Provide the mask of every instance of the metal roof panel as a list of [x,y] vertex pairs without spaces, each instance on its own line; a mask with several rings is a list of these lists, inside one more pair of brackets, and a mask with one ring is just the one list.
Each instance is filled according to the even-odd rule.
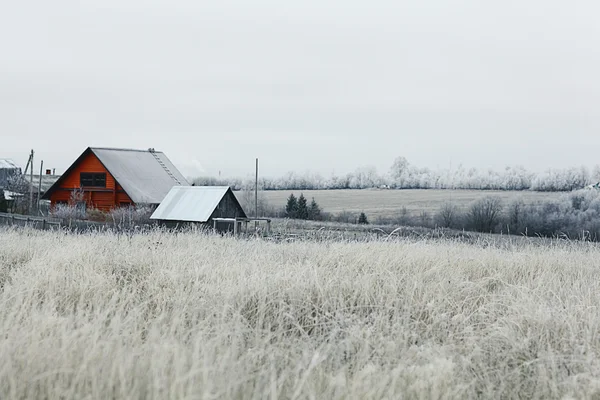
[[162,152],[137,150],[105,148],[91,148],[91,150],[98,158],[135,203],[159,204],[164,198],[172,187],[182,185],[189,185],[185,178]]
[[170,191],[152,215],[150,219],[161,220],[184,221],[193,222],[207,222],[222,199],[230,188],[227,186],[175,186]]

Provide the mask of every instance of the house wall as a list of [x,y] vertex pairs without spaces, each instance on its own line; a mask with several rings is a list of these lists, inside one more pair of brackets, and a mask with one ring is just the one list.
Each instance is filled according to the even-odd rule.
[[81,187],[80,178],[80,173],[84,172],[99,173],[106,173],[106,188],[84,188],[84,200],[88,208],[96,208],[103,211],[107,211],[113,208],[125,204],[134,204],[122,188],[94,154],[89,152],[65,175],[61,178],[60,187],[55,190],[50,196],[51,204],[53,206],[59,202],[71,202],[71,196],[73,192]]

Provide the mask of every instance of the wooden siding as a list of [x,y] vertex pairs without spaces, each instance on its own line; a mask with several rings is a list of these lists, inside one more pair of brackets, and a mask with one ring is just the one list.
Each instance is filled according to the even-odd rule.
[[123,203],[133,204],[132,200],[129,197],[125,192],[117,192],[116,205],[119,205]]
[[72,192],[81,187],[80,176],[81,172],[96,173],[106,173],[106,188],[84,188],[84,199],[88,208],[96,208],[103,211],[107,211],[124,203],[132,204],[133,202],[102,164],[98,158],[93,153],[89,152],[72,167],[65,176],[61,177],[60,186],[50,194],[50,198],[52,206],[61,201],[70,201]]
[[230,218],[241,217],[245,215],[231,191],[227,191],[226,195],[225,195],[216,208],[211,216],[211,219],[216,218]]
[[93,153],[89,152],[70,172],[68,175],[62,178],[61,188],[72,189],[80,188],[80,173],[84,172],[91,173],[107,173],[106,184],[106,189],[112,191],[115,187],[116,183],[114,178],[106,169],[97,157]]

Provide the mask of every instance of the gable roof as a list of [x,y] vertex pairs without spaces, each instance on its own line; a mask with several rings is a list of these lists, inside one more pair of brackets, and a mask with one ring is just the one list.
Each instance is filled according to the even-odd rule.
[[189,185],[186,179],[163,153],[153,150],[149,151],[105,148],[91,148],[91,150],[121,186],[134,203],[141,203],[156,204],[160,203],[174,185]]
[[20,169],[20,167],[18,167],[12,159],[2,158],[0,158],[0,169]]
[[226,195],[228,191],[243,213],[243,209],[229,186],[175,186],[170,191],[152,215],[150,219],[161,220],[183,221],[196,222],[207,222],[221,201]]
[[[34,191],[37,193],[38,188],[40,188],[43,195],[47,191],[60,179],[60,175],[41,175],[41,187],[39,187],[40,181],[40,175],[33,174],[33,183]],[[31,184],[30,176],[23,176],[27,184]]]
[[85,150],[82,154],[50,189],[45,193],[44,198],[48,198],[53,190],[59,187],[63,177],[68,176],[70,172],[84,157],[90,153],[94,154],[131,199],[135,203],[144,204],[159,204],[173,186],[189,184],[186,179],[163,153],[152,149],[146,150],[91,147]]

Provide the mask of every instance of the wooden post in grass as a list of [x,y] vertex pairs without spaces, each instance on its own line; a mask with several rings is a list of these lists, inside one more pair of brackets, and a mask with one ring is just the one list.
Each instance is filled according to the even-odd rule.
[[[260,159],[256,158],[255,185],[255,218],[258,218],[258,182],[259,164],[259,160]],[[258,221],[255,221],[255,231],[259,230],[258,229]]]

